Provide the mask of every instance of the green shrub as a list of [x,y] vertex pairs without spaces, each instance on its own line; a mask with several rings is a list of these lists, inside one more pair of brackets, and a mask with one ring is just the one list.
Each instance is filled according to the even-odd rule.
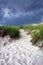
[[10,33],[11,27],[10,26],[6,26],[2,29],[4,29],[4,35],[8,35]]
[[19,34],[19,29],[12,27],[11,28],[9,33],[10,37],[19,37],[20,33]]
[[28,25],[23,27],[25,31],[26,30],[32,30],[30,31],[35,30],[40,30],[40,28],[43,28],[43,25],[41,24],[39,25],[34,26],[32,25]]
[[34,31],[31,33],[32,38],[35,39],[40,36],[40,33],[38,32],[36,31],[38,30]]
[[4,27],[0,26],[0,30],[3,30],[3,28]]
[[23,26],[20,26],[20,29],[23,29]]
[[20,33],[19,32],[20,27],[16,26],[2,26],[1,28],[0,26],[0,30],[4,30],[4,31],[3,35],[6,36],[4,35],[9,35],[10,37],[15,38],[19,37]]
[[40,35],[43,40],[43,27],[41,28],[40,29]]

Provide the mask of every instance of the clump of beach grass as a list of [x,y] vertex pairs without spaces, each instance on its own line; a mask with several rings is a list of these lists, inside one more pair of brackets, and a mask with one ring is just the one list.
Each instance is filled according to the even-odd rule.
[[[25,29],[23,30],[30,31],[32,32],[30,34],[32,38],[31,40],[32,44],[35,44],[39,41],[43,41],[43,24],[39,24],[37,25],[33,26],[35,25],[27,25],[23,27]],[[43,45],[43,43],[42,42],[38,43]]]
[[9,35],[11,38],[18,38],[20,36],[19,27],[17,26],[0,26],[0,36],[4,35],[3,36]]

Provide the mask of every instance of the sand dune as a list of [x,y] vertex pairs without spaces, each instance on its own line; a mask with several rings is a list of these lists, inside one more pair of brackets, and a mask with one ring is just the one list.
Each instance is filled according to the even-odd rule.
[[[0,38],[0,65],[43,65],[43,51],[40,50],[39,48],[31,45],[31,42],[30,42],[31,36],[30,35],[28,35],[24,32],[24,30],[20,30],[20,35],[21,35],[21,38],[19,40],[10,40],[10,38],[6,36],[6,37],[3,38]],[[4,42],[6,45],[4,46]],[[10,40],[10,41],[9,41]]]

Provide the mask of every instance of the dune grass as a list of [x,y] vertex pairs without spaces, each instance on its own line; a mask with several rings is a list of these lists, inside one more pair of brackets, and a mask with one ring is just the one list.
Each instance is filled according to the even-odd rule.
[[5,32],[1,34],[5,35],[3,36],[8,35],[12,38],[16,38],[20,36],[20,32],[19,31],[20,27],[18,26],[0,26],[0,31],[3,30]]
[[43,27],[42,25],[38,25],[34,26],[32,25],[28,25],[23,27],[25,31],[26,30],[32,30],[30,31],[40,29],[40,27]]
[[17,27],[12,27],[11,26],[10,31],[9,33],[10,37],[17,37],[15,38],[19,37],[20,32],[19,34],[19,28]]
[[30,30],[31,32],[32,42],[35,43],[40,40],[43,40],[43,24],[39,24],[37,25],[33,26],[35,25],[27,25],[22,28],[27,31]]

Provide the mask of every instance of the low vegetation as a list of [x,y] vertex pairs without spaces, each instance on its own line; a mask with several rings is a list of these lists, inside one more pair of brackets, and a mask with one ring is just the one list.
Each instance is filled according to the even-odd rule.
[[20,36],[20,32],[19,31],[20,27],[16,26],[0,26],[0,36],[5,37],[3,36],[8,35],[12,38],[18,38]]
[[[37,24],[39,25],[34,25],[36,26],[32,25],[20,26],[0,26],[0,36],[5,37],[3,36],[8,35],[12,38],[16,38],[20,37],[20,34],[19,29],[25,29],[23,30],[27,31],[27,33],[31,34],[32,40],[31,38],[31,42],[34,44],[37,44],[37,42],[39,46],[40,45],[43,46],[43,30],[43,24]],[[42,42],[39,43],[39,42],[37,41],[42,41]]]
[[[43,42],[43,24],[40,24],[38,25],[33,26],[35,25],[29,25],[22,27],[25,28],[23,29],[27,31],[30,30],[31,31],[31,35],[32,39],[31,42],[34,44],[39,43],[37,42],[42,40]],[[41,41],[40,43],[41,47],[43,43]]]

